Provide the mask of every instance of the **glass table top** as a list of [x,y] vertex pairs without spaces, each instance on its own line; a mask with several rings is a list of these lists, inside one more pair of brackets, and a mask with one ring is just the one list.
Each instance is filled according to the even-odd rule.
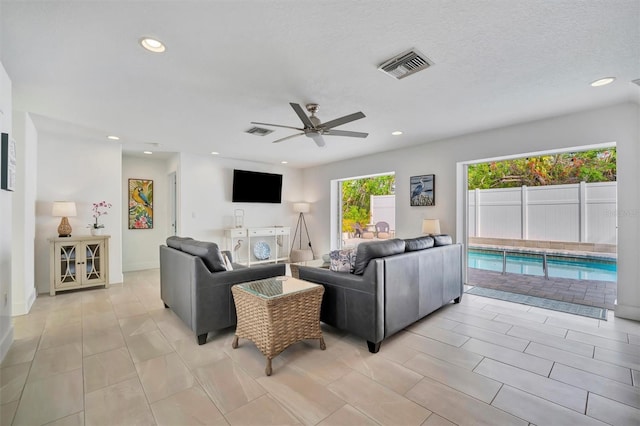
[[268,299],[275,298],[290,294],[307,290],[319,286],[316,284],[287,276],[281,276],[240,284],[238,284],[238,287],[262,298]]

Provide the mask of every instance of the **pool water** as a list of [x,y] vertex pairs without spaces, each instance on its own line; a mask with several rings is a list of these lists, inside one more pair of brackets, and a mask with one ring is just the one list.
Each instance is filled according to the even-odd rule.
[[[563,278],[617,282],[617,266],[615,261],[610,262],[595,260],[553,256],[547,256],[547,260],[550,278]],[[507,253],[506,272],[511,273],[544,276],[541,255],[511,254]],[[468,253],[468,266],[472,268],[501,272],[503,267],[503,260],[502,253],[496,252],[489,252],[470,249]]]

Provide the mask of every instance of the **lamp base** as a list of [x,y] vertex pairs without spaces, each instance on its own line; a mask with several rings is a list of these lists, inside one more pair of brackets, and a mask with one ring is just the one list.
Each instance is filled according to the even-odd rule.
[[57,232],[58,230],[59,237],[70,237],[71,235],[72,229],[71,225],[70,225],[67,217],[62,217],[60,224],[58,227]]

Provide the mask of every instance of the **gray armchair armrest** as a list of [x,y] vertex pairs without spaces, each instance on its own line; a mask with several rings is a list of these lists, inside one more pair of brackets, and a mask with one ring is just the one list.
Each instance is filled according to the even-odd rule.
[[374,258],[367,266],[363,275],[335,272],[325,269],[300,266],[299,271],[300,279],[321,284],[325,287],[321,311],[321,321],[333,326],[350,332],[367,340],[370,346],[378,344],[384,339],[384,299],[383,260]]

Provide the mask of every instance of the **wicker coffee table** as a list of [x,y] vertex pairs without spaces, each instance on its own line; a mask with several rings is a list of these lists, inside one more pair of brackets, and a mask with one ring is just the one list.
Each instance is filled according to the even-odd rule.
[[290,277],[278,277],[234,285],[231,290],[234,298],[237,316],[237,324],[235,336],[232,345],[235,350],[238,346],[238,338],[245,338],[252,341],[267,359],[265,371],[266,375],[270,376],[272,372],[271,360],[293,343],[306,339],[319,339],[321,350],[326,349],[320,325],[320,309],[324,290],[323,286]]

